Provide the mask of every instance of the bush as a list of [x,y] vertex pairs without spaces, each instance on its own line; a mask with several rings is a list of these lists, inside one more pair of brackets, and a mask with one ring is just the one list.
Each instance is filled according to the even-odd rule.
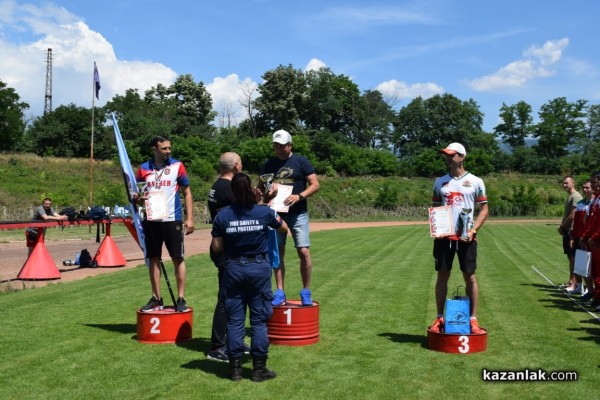
[[398,204],[398,199],[399,189],[394,185],[390,184],[390,182],[385,182],[383,186],[380,189],[375,200],[374,205],[377,208],[385,209],[389,210],[391,209],[395,209]]

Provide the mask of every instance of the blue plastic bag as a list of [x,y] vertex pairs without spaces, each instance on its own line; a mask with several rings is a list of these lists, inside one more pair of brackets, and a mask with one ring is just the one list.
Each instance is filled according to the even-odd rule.
[[450,334],[471,334],[470,321],[470,301],[468,296],[458,296],[458,287],[456,294],[452,299],[447,299],[445,305],[445,310],[444,325],[445,333]]
[[278,243],[277,231],[269,227],[268,234],[268,252],[272,268],[275,269],[279,268],[279,263],[280,263]]

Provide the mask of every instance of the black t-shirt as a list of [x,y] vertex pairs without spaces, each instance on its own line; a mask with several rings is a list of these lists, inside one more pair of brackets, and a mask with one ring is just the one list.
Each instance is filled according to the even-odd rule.
[[224,207],[233,204],[235,197],[231,189],[231,180],[219,178],[212,186],[209,192],[207,202],[211,218],[213,221],[218,211]]
[[[298,194],[305,190],[307,185],[306,177],[315,173],[314,167],[306,157],[292,153],[292,155],[286,160],[281,160],[276,157],[269,159],[264,165],[260,174],[274,173],[274,182],[280,184],[293,185],[292,194]],[[300,201],[289,208],[288,215],[296,215],[307,211],[307,201]]]

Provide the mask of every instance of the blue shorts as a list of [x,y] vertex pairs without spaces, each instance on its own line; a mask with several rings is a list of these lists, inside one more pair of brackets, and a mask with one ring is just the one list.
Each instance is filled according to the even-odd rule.
[[[286,222],[295,244],[295,248],[306,248],[310,247],[309,228],[309,220],[307,211],[296,215],[290,215],[280,214],[281,218]],[[285,246],[287,237],[287,234],[278,233],[278,238],[279,246]]]

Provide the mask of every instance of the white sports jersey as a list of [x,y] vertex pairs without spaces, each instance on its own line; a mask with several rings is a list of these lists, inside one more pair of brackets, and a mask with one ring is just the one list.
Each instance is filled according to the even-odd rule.
[[147,182],[147,191],[150,193],[157,191],[162,191],[165,195],[168,217],[161,220],[164,221],[182,221],[183,214],[181,200],[179,194],[179,188],[189,186],[189,180],[183,163],[177,160],[170,158],[166,164],[160,168],[154,165],[152,160],[146,162],[141,165],[137,172],[136,177],[136,182]]
[[474,222],[474,213],[475,205],[487,203],[487,199],[485,187],[483,180],[467,171],[464,175],[458,178],[454,178],[448,174],[436,179],[434,184],[432,201],[435,206],[439,205],[452,207],[452,216],[457,234],[449,238],[456,241],[461,232],[458,232],[458,225],[460,222],[460,215],[463,209],[468,210],[470,221]]

